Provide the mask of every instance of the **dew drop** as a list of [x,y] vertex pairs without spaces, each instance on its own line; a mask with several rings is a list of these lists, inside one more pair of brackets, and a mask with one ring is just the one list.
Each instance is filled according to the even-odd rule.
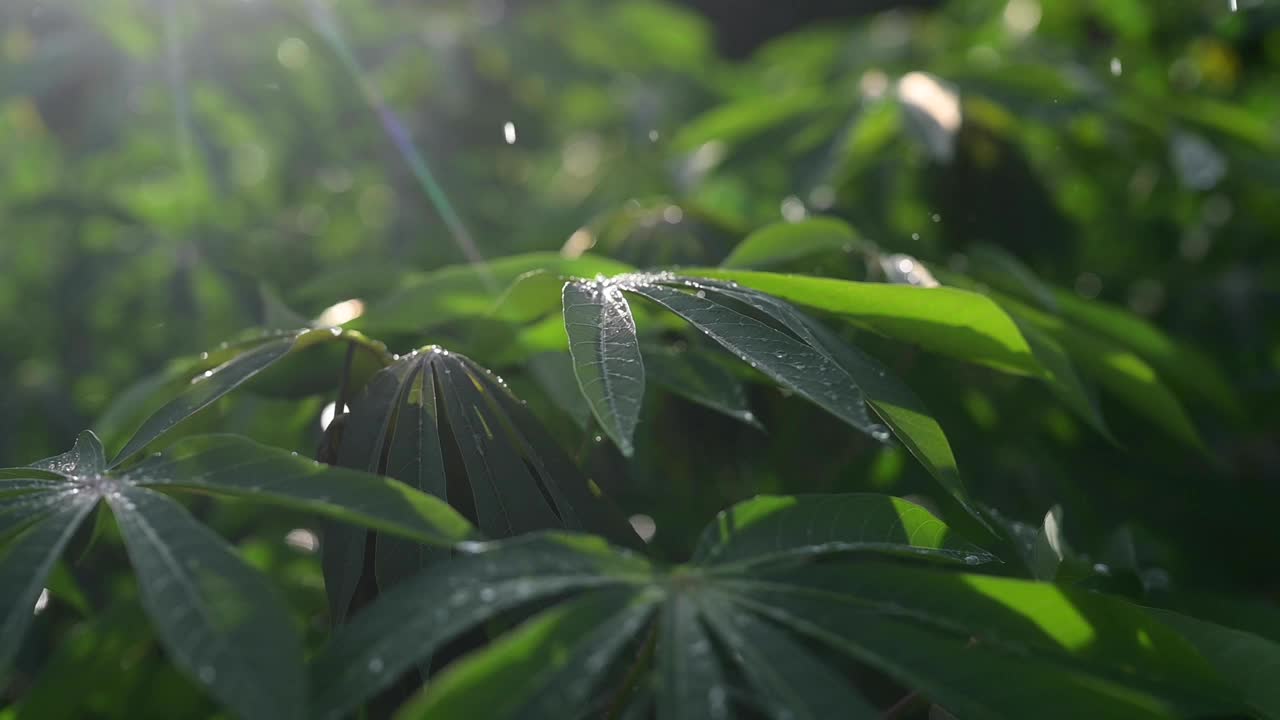
[[970,565],[977,565],[981,563],[981,558],[976,555],[966,555],[963,560],[965,564]]

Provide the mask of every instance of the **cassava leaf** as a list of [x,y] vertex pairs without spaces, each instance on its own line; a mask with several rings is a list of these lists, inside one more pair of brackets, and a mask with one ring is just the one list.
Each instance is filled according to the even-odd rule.
[[[1104,718],[1230,715],[1244,705],[1189,643],[1140,608],[1107,596],[1071,590],[1047,583],[974,575],[901,561],[920,551],[920,545],[895,544],[901,533],[866,549],[870,556],[852,561],[842,543],[823,543],[824,538],[861,536],[858,529],[883,519],[883,504],[878,509],[860,498],[844,503],[850,514],[819,528],[810,523],[784,521],[785,508],[768,513],[768,501],[807,513],[813,507],[803,500],[768,499],[741,533],[722,543],[743,555],[743,562],[662,568],[589,539],[552,534],[476,546],[474,556],[434,566],[379,599],[342,630],[316,662],[317,686],[328,690],[317,714],[331,718],[351,709],[383,687],[403,670],[473,624],[526,605],[542,606],[548,597],[574,593],[570,602],[535,615],[516,631],[446,670],[405,716],[416,717],[428,708],[466,708],[472,715],[491,697],[491,707],[516,717],[521,712],[575,707],[577,714],[587,712],[581,699],[598,695],[644,709],[651,695],[610,692],[599,684],[612,676],[609,669],[617,647],[644,647],[653,632],[653,666],[638,665],[639,686],[652,688],[658,718],[734,717],[742,707],[764,710],[772,718],[786,713],[823,717],[837,706],[843,714],[874,717],[881,713],[847,680],[856,664],[869,665],[907,687],[918,688],[962,717]],[[631,611],[652,602],[660,606],[648,625]],[[948,540],[920,523],[920,537],[939,545]],[[875,556],[899,556],[899,562],[878,561]],[[791,557],[781,564],[758,559]],[[1027,684],[1009,688],[1008,677]],[[500,697],[501,688],[510,688],[511,698]],[[624,717],[630,708],[613,706]]]
[[865,248],[865,243],[849,225],[835,218],[818,217],[796,223],[785,222],[772,224],[757,230],[743,239],[721,263],[723,268],[769,268],[822,253],[843,252]]
[[923,507],[899,498],[876,494],[838,494],[832,495],[759,496],[721,512],[704,531],[694,553],[694,561],[707,566],[726,565],[736,569],[745,564],[770,563],[806,556],[848,551],[871,551],[904,554],[952,560],[974,565],[995,560],[990,553],[960,539],[940,520]]
[[302,718],[305,694],[302,648],[291,617],[265,579],[242,562],[234,551],[169,497],[122,482],[106,498],[120,528],[131,561],[138,575],[141,599],[168,654],[181,669],[204,685],[214,697],[244,718],[279,719]]
[[738,357],[783,386],[799,394],[857,428],[870,432],[878,426],[868,416],[863,395],[840,366],[826,355],[801,340],[736,309],[705,290],[699,295],[641,279],[620,281],[627,291],[653,301],[685,319]]
[[630,456],[634,450],[633,437],[643,399],[645,374],[634,320],[620,286],[597,282],[568,282],[563,287],[563,310],[570,351],[580,387],[601,427],[624,455]]
[[686,275],[731,281],[803,305],[838,314],[856,324],[891,338],[913,343],[930,350],[1014,374],[1040,376],[1042,371],[1030,347],[1011,318],[996,303],[979,294],[955,288],[928,288],[880,283],[857,282],[825,278],[712,268],[687,270]]
[[406,278],[396,290],[370,307],[368,311],[351,325],[383,332],[416,332],[460,318],[490,316],[504,289],[526,273],[540,270],[557,275],[592,276],[599,274],[611,275],[630,271],[630,266],[606,258],[589,255],[574,259],[567,259],[556,253],[532,253],[501,258],[481,265],[457,265]]
[[[294,717],[301,709],[300,655],[295,637],[268,633],[254,617],[288,630],[291,622],[285,610],[258,603],[269,594],[264,581],[171,499],[148,488],[229,496],[307,511],[435,545],[450,545],[476,536],[470,525],[446,504],[394,480],[321,464],[235,436],[195,436],[175,442],[165,452],[120,471],[105,468],[101,445],[92,433],[84,432],[71,452],[36,463],[34,467],[0,469],[0,542],[9,538],[0,549],[0,623],[0,670],[11,658],[30,619],[31,607],[55,560],[84,518],[105,498],[115,515],[140,578],[143,599],[175,661],[219,699],[247,717]],[[261,634],[265,646],[256,647],[245,639]]]
[[599,705],[591,701],[593,692],[620,649],[645,622],[657,598],[652,596],[633,597],[628,591],[606,590],[572,600],[543,613],[502,638],[484,652],[458,663],[429,685],[420,697],[402,708],[396,717],[403,720],[449,717],[471,717],[554,720],[583,714],[583,709]]
[[509,609],[580,588],[629,586],[647,579],[649,564],[637,557],[618,554],[599,541],[571,536],[542,535],[511,540],[497,547],[502,549],[434,564],[407,581],[382,594],[349,624],[341,627],[313,664],[314,716],[324,718],[339,717],[396,680],[400,674],[462,632]]
[[119,452],[111,463],[113,467],[124,462],[179,423],[238,387],[289,353],[302,333],[296,332],[268,340],[234,357],[223,364],[194,378],[189,388],[149,417]]
[[764,429],[750,408],[745,391],[740,381],[714,360],[698,350],[674,350],[662,347],[645,348],[647,360],[645,366],[646,373],[659,385],[667,390],[688,400],[762,430]]
[[340,467],[330,466],[281,450],[265,446],[235,435],[212,435],[187,438],[175,443],[162,456],[150,458],[113,476],[126,483],[175,491],[188,491],[243,498],[258,503],[282,506],[368,527],[424,543],[448,545],[474,537],[472,527],[447,504],[398,481]]
[[[6,541],[0,532],[0,679],[5,678],[33,616],[33,608],[55,561],[81,523],[95,505],[94,499],[87,494],[81,494],[77,488],[70,488],[60,493],[49,493],[39,510],[31,506],[20,508],[31,520],[20,533]],[[5,516],[0,516],[1,525]]]
[[1152,610],[1155,617],[1182,635],[1214,666],[1228,683],[1239,689],[1245,701],[1258,716],[1268,718],[1280,718],[1280,688],[1274,680],[1280,676],[1280,643],[1249,632],[1226,627],[1169,611]]

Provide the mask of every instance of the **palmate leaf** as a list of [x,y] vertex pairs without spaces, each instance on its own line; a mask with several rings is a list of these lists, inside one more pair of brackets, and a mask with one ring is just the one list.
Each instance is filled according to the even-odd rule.
[[116,467],[130,459],[180,423],[266,371],[290,355],[320,344],[335,342],[351,343],[379,356],[385,354],[385,348],[356,332],[333,327],[266,332],[244,341],[225,345],[214,353],[201,356],[206,359],[190,365],[181,365],[166,375],[164,379],[142,385],[141,394],[148,396],[170,386],[175,381],[188,383],[186,388],[146,418],[108,466]]
[[[895,433],[955,500],[985,525],[967,498],[950,446],[944,433],[916,396],[875,360],[839,340],[819,324],[780,299],[739,286],[736,282],[659,273],[626,275],[606,280],[569,282],[580,287],[565,298],[588,292],[604,292],[603,287],[645,298],[679,316],[753,368],[828,411],[845,422],[883,441]],[[600,397],[591,406],[602,427],[631,428],[630,420],[619,426],[612,419],[608,394],[609,387],[598,381],[600,364],[591,358],[575,357],[575,370],[583,387]],[[614,313],[625,313],[629,307],[624,302],[615,307]],[[630,436],[625,436],[618,447],[629,448]],[[590,330],[579,326],[575,331],[585,334]],[[610,352],[618,354],[623,351],[615,346]],[[974,294],[982,302],[991,302]]]
[[[985,562],[990,555],[959,540],[924,510],[888,497],[754,499],[721,515],[706,533],[700,557],[690,564],[667,569],[585,537],[550,534],[474,546],[475,554],[431,567],[380,597],[335,636],[313,666],[316,717],[340,717],[386,687],[417,661],[467,629],[523,606],[538,607],[551,597],[573,595],[573,600],[544,611],[493,644],[454,663],[402,709],[399,717],[563,718],[596,716],[655,700],[658,719],[735,717],[748,707],[772,717],[880,717],[882,712],[851,682],[850,665],[867,664],[964,718],[1166,718],[1238,712],[1244,704],[1186,640],[1142,609],[1118,599],[1044,583],[964,573],[966,552]],[[884,554],[928,562],[889,562]]]
[[[622,545],[641,545],[625,518],[595,493],[579,469],[500,380],[465,357],[434,347],[410,354],[376,374],[353,403],[339,454],[340,464],[387,475],[472,513],[480,531],[489,537],[505,537],[535,530],[562,528],[594,532]],[[339,621],[345,619],[365,564],[366,531],[341,525],[328,528],[322,556],[332,616]],[[379,536],[374,545],[374,571],[381,589],[439,557],[429,549]]]
[[290,618],[266,579],[241,562],[235,551],[159,490],[239,497],[362,524],[422,543],[450,545],[477,537],[470,524],[447,505],[388,478],[326,465],[234,436],[195,436],[175,442],[166,452],[120,470],[107,467],[101,445],[92,433],[84,432],[71,451],[25,468],[0,469],[0,626],[0,677],[4,674],[29,623],[33,605],[57,557],[92,510],[103,500],[114,515],[139,578],[140,594],[162,645],[176,665],[242,718],[300,718],[306,694],[300,644]]

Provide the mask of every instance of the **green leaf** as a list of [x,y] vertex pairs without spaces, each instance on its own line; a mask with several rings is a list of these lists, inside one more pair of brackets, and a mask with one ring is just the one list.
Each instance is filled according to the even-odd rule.
[[557,515],[567,529],[594,533],[617,545],[635,550],[644,549],[644,544],[627,519],[587,478],[550,435],[542,422],[491,373],[468,359],[464,359],[472,377],[488,390],[486,397],[494,406],[494,412],[510,423],[507,429],[523,453],[523,457],[542,481],[541,487],[550,497]]
[[326,465],[280,449],[268,447],[239,436],[214,435],[186,438],[172,445],[163,456],[150,458],[118,475],[127,484],[245,498],[257,503],[287,507],[370,528],[433,545],[450,545],[475,536],[469,523],[444,502],[395,480],[344,468]]
[[923,465],[950,496],[987,530],[992,529],[970,500],[962,482],[954,455],[945,433],[916,394],[873,358],[850,345],[839,341],[832,333],[817,323],[809,322],[807,327],[814,338],[862,387],[873,409],[917,460]]
[[973,565],[995,560],[991,554],[959,538],[940,520],[923,507],[899,498],[876,494],[840,494],[833,495],[759,496],[722,511],[704,531],[693,556],[694,562],[703,565],[726,565],[736,571],[743,566],[799,559],[815,555],[855,551],[885,552],[951,560]]
[[818,217],[796,223],[781,222],[765,226],[746,237],[720,264],[725,268],[766,268],[824,253],[843,252],[865,248],[865,242],[849,225],[835,218]]
[[[96,504],[96,499],[74,487],[59,493],[49,493],[36,512],[30,506],[21,508],[29,519],[23,532],[0,545],[0,680],[5,678],[33,616],[33,609],[54,563],[82,522]],[[5,533],[0,532],[0,542]]]
[[142,602],[156,627],[160,641],[176,665],[207,688],[221,702],[244,718],[281,719],[302,717],[305,693],[301,643],[289,614],[263,576],[245,565],[230,547],[169,498],[149,490],[122,483],[106,499],[118,522],[132,564],[137,572]]
[[599,274],[609,275],[628,272],[631,266],[605,258],[589,255],[569,260],[556,253],[531,253],[501,258],[481,265],[470,264],[445,267],[430,273],[410,277],[395,291],[370,307],[366,313],[351,325],[383,332],[416,332],[461,318],[490,316],[504,289],[524,274],[540,270],[556,275],[590,277]]
[[465,467],[480,531],[492,537],[506,537],[532,531],[562,526],[549,501],[540,488],[538,479],[525,462],[519,449],[511,440],[500,418],[492,410],[485,391],[463,364],[442,356],[431,363],[441,390],[441,400],[446,410],[455,445]]
[[730,596],[717,593],[701,593],[697,598],[708,623],[730,652],[738,658],[742,670],[762,699],[770,717],[804,720],[822,720],[835,717],[876,719],[882,714],[857,693],[837,669],[825,664],[801,643],[762,618],[733,604]]
[[634,452],[633,438],[644,394],[644,366],[641,358],[635,323],[622,290],[616,285],[592,282],[568,282],[563,287],[563,312],[574,368],[580,387],[601,427],[626,457]]
[[1026,340],[1008,314],[986,296],[949,287],[927,288],[893,284],[858,282],[814,277],[712,268],[688,270],[687,275],[728,280],[793,302],[838,314],[861,326],[886,336],[912,343],[933,351],[1014,374],[1040,376],[1042,370]]
[[809,88],[781,97],[753,98],[719,106],[695,118],[684,125],[671,144],[679,150],[693,150],[704,143],[715,141],[732,144],[744,141],[799,116],[819,110],[830,102],[823,94]]
[[655,382],[665,389],[690,401],[740,421],[763,431],[763,427],[750,408],[745,391],[740,381],[717,362],[698,350],[674,350],[664,347],[645,348],[646,363],[645,369]]
[[722,666],[694,598],[682,593],[670,597],[663,610],[658,639],[657,717],[667,720],[722,720],[731,717],[729,691]]
[[111,463],[112,467],[118,466],[179,423],[238,387],[289,353],[303,333],[294,332],[264,342],[234,357],[225,363],[194,378],[189,388],[149,417],[120,451]]
[[1280,643],[1253,634],[1167,611],[1151,610],[1154,616],[1190,641],[1228,683],[1239,689],[1244,699],[1258,716],[1268,718],[1280,718],[1280,686],[1275,682],[1280,675]]
[[[858,661],[871,663],[962,717],[1147,718],[1229,713],[1235,701],[1187,643],[1134,606],[1102,596],[1065,590],[1049,584],[971,575],[954,575],[870,563],[852,568],[824,565],[761,575],[727,583],[743,605]],[[1016,688],[1000,679],[1017,677]]]
[[623,280],[625,289],[659,304],[686,320],[754,368],[857,428],[874,433],[879,426],[869,418],[862,393],[845,370],[823,353],[801,340],[736,309],[713,291],[700,289],[700,295],[648,282]]
[[653,606],[655,597],[632,599],[630,591],[603,591],[572,600],[537,616],[491,646],[454,665],[395,715],[400,720],[439,718],[547,719],[554,720],[582,715],[584,709],[601,705],[591,701],[593,692],[623,646],[643,626]]
[[1011,314],[1044,370],[1044,379],[1051,392],[1068,407],[1103,436],[1111,439],[1110,431],[1100,411],[1076,371],[1074,364],[1063,347],[1049,335],[1031,323],[1021,320]]
[[[431,567],[380,598],[338,634],[317,661],[315,681],[327,699],[312,714],[326,718],[343,714],[387,685],[405,669],[468,628],[522,607],[545,608],[548,598],[572,593],[579,599],[532,617],[521,629],[445,671],[440,688],[427,689],[425,697],[473,709],[486,698],[512,716],[574,707],[583,715],[601,706],[580,700],[600,686],[599,697],[626,698],[630,707],[610,706],[625,718],[645,710],[651,693],[607,690],[600,683],[620,674],[608,669],[617,648],[637,644],[642,620],[612,610],[660,603],[652,665],[642,661],[629,670],[625,684],[652,690],[658,718],[727,718],[748,707],[777,718],[786,711],[824,718],[834,706],[853,716],[878,715],[847,678],[863,676],[854,666],[864,663],[966,718],[1043,717],[1155,718],[1232,715],[1244,706],[1191,644],[1140,608],[1113,598],[1039,582],[958,573],[935,565],[848,557],[841,543],[816,544],[823,536],[776,520],[766,501],[740,534],[725,543],[744,556],[740,563],[653,568],[638,558],[582,537],[545,535],[477,546],[478,555]],[[880,511],[854,499],[845,526],[854,528],[882,517]],[[893,549],[891,537],[879,551],[908,557],[919,549],[909,544]],[[788,563],[765,564],[760,558],[788,556]],[[415,717],[429,706],[411,705]]]
[[406,670],[473,625],[488,620],[512,608],[574,590],[597,587],[619,587],[643,582],[649,575],[649,565],[639,557],[617,554],[603,543],[589,538],[548,534],[515,539],[499,545],[474,547],[480,553],[435,564],[381,595],[348,624],[341,627],[313,663],[314,717],[338,718],[396,680]]
[[1086,300],[1066,291],[1057,290],[1054,294],[1063,316],[1072,323],[1130,349],[1141,357],[1179,390],[1207,401],[1229,416],[1238,417],[1242,411],[1239,398],[1232,384],[1212,362],[1198,351],[1175,340],[1153,325],[1132,314],[1096,301]]
[[1033,325],[1059,343],[1079,365],[1080,369],[1131,408],[1192,447],[1204,449],[1197,430],[1178,399],[1167,387],[1156,372],[1146,361],[1123,346],[1103,337],[1072,326],[1055,317],[1008,299],[1001,299],[1002,304],[1022,323]]

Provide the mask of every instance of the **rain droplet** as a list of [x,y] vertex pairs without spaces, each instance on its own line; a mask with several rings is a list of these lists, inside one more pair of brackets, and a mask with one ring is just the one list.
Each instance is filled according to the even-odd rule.
[[888,441],[890,439],[891,435],[890,431],[885,427],[881,425],[876,425],[869,428],[869,433],[873,439],[882,442]]
[[980,557],[976,555],[966,555],[963,560],[965,564],[970,565],[976,565],[981,563],[982,561]]
[[1109,566],[1103,563],[1097,563],[1093,565],[1092,571],[1096,574],[1104,576],[1108,576],[1111,574],[1111,570]]
[[497,593],[493,588],[485,587],[480,590],[479,595],[481,601],[487,603],[491,602],[497,597]]
[[201,352],[199,356],[199,359],[203,361],[208,360],[209,356],[209,352]]
[[200,681],[206,684],[212,684],[216,678],[216,670],[211,666],[206,665],[200,667],[198,671],[198,677]]
[[515,143],[517,139],[517,135],[515,126],[513,122],[507,121],[509,122],[504,123],[503,132],[505,142],[510,145]]
[[706,292],[702,290],[698,290],[695,294],[698,298],[703,299],[707,298],[706,297]]
[[370,673],[376,674],[381,673],[384,668],[384,663],[382,659],[378,657],[373,657],[368,662],[367,666]]

